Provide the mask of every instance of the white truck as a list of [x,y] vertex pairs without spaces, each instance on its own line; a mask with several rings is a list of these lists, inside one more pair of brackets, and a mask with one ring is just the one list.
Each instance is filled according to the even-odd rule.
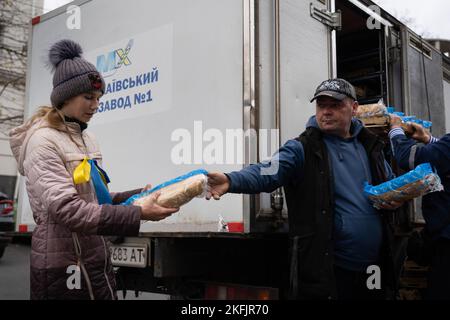
[[[347,78],[357,87],[360,104],[382,100],[399,110],[432,121],[435,136],[445,132],[443,82],[444,84],[442,55],[392,16],[365,0],[130,0],[125,2],[102,0],[79,0],[32,20],[27,81],[26,118],[40,106],[48,105],[51,88],[51,74],[44,63],[50,45],[63,38],[73,39],[83,46],[86,57],[103,73],[108,87],[90,127],[99,141],[104,159],[103,164],[111,179],[110,190],[128,190],[150,183],[154,185],[195,169],[229,172],[269,157],[284,142],[299,135],[316,108],[309,101],[317,85],[325,79],[337,76]],[[287,215],[282,189],[271,194],[251,195],[226,195],[219,201],[193,200],[173,216],[160,222],[142,223],[139,237],[116,240],[111,250],[121,288],[163,293],[192,298],[285,298],[289,274],[288,257]],[[23,181],[19,185],[19,222],[16,230],[30,232],[34,224]],[[399,261],[404,258],[405,237],[402,231],[409,228],[414,220],[408,209],[394,217],[399,229]]]

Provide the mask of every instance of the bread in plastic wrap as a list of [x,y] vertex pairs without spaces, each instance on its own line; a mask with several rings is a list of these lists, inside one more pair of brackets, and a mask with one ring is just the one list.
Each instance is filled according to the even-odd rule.
[[359,105],[359,106],[356,113],[356,117],[362,119],[362,118],[379,117],[384,117],[388,115],[386,106],[381,102],[375,104]]
[[372,186],[367,183],[364,188],[364,192],[373,203],[375,208],[379,208],[381,204],[392,202],[390,201],[402,202],[414,199],[429,193],[444,190],[438,175],[434,173],[429,163],[425,163],[418,166],[413,170],[405,174],[390,181],[381,184],[377,186]]
[[389,117],[387,109],[382,100],[381,99],[378,103],[374,104],[359,105],[359,106],[356,112],[356,117],[366,126],[387,126],[389,123]]
[[[204,175],[197,175],[187,179],[171,185],[165,187],[159,190],[161,194],[156,201],[158,205],[169,208],[177,208],[187,203],[196,197],[200,196],[204,191],[204,186],[206,182],[206,179]],[[134,205],[141,205],[150,200],[152,193],[146,196],[138,199],[133,202]]]
[[207,177],[208,171],[202,170],[196,170],[161,184],[149,190],[133,196],[123,203],[123,205],[141,205],[141,206],[151,199],[154,192],[159,191],[160,195],[156,202],[158,205],[169,208],[178,208],[192,200],[194,198],[204,196],[206,192]]

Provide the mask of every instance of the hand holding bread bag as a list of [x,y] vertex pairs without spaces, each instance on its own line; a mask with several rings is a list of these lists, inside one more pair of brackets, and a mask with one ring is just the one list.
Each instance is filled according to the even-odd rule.
[[364,188],[364,192],[373,203],[375,208],[380,208],[384,203],[388,203],[393,201],[398,202],[404,202],[432,192],[442,191],[443,189],[439,176],[434,171],[429,163],[424,163],[407,173],[394,179],[373,187],[367,183]]
[[204,170],[196,170],[189,173],[166,182],[148,191],[143,192],[128,199],[124,204],[129,205],[137,205],[141,206],[145,204],[145,202],[151,201],[152,196],[155,191],[160,193],[155,202],[162,207],[171,208],[177,208],[187,203],[196,197],[200,197],[205,194],[207,180],[206,176],[208,173]]

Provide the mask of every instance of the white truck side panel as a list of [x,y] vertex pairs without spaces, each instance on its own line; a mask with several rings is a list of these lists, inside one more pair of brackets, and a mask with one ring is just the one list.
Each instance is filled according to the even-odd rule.
[[[130,97],[132,107],[106,111],[96,114],[90,128],[96,135],[101,147],[104,159],[103,165],[111,179],[110,190],[125,190],[143,186],[148,183],[155,185],[192,170],[204,167],[210,171],[232,171],[242,168],[242,160],[230,165],[222,164],[218,156],[219,163],[208,164],[202,161],[202,152],[219,135],[225,136],[226,129],[241,129],[243,122],[242,114],[243,104],[242,89],[243,55],[243,6],[241,0],[224,1],[218,0],[189,0],[148,1],[130,0],[125,3],[115,1],[93,0],[81,5],[81,30],[69,30],[65,25],[70,16],[63,12],[34,26],[31,45],[32,49],[27,105],[28,109],[27,115],[31,115],[39,105],[49,105],[52,77],[44,63],[49,47],[58,40],[69,37],[82,45],[87,59],[96,65],[98,57],[119,49],[125,51],[132,38],[134,42],[128,54],[130,65],[123,64],[112,77],[105,73],[107,84],[151,73],[154,67],[158,69],[158,81],[136,88],[106,93],[101,102]],[[218,231],[219,214],[228,222],[243,222],[243,212],[242,195],[228,195],[218,202],[197,199],[182,208],[179,213],[161,222],[142,224],[141,232]],[[172,141],[172,134],[182,128],[192,141],[191,158],[192,164],[175,164],[172,155],[173,148],[181,141]],[[134,105],[135,94],[139,92],[144,94],[152,89],[152,101]],[[22,210],[30,210],[23,186],[21,192]],[[215,129],[207,142],[201,140],[207,129]],[[199,128],[197,121],[201,121],[202,132],[193,128]],[[225,151],[225,141],[216,141],[222,143]]]
[[8,139],[0,137],[0,176],[15,176],[17,173],[17,167],[16,162],[11,152],[11,151]]
[[[281,1],[281,11],[284,18],[281,22],[282,55],[281,68],[282,79],[281,123],[281,140],[285,141],[296,137],[304,131],[307,121],[315,112],[315,105],[309,102],[319,84],[330,77],[330,62],[329,31],[328,27],[311,17],[309,9],[310,1]],[[316,5],[321,4],[315,0]]]
[[[244,13],[242,0],[188,0],[148,1],[130,0],[124,8],[122,3],[103,0],[80,0],[81,16],[81,30],[70,30],[65,26],[70,16],[63,10],[51,13],[33,28],[32,50],[27,101],[27,117],[39,106],[49,104],[52,76],[44,64],[49,47],[57,40],[69,38],[79,42],[83,46],[86,58],[94,64],[103,58],[103,64],[99,64],[110,89],[101,100],[103,104],[89,126],[100,142],[104,159],[103,164],[111,179],[110,189],[114,191],[125,190],[143,186],[148,183],[155,185],[194,169],[203,168],[208,170],[228,172],[242,168],[243,148],[227,139],[227,129],[243,129],[243,79]],[[310,116],[314,114],[314,105],[308,102],[317,85],[330,76],[330,40],[328,27],[310,16],[309,1],[288,0],[280,2],[281,144],[293,138],[303,131]],[[219,202],[208,202],[198,199],[183,207],[179,213],[161,222],[142,224],[141,232],[218,232],[219,215],[227,222],[248,222],[249,211],[243,207],[243,196],[229,194]],[[258,2],[259,56],[259,126],[263,129],[275,129],[274,84],[274,0]],[[184,155],[192,164],[177,164],[174,160],[179,153],[179,146],[190,139],[192,145]],[[21,186],[21,205],[24,221],[30,221],[31,214],[25,188]],[[108,69],[108,54],[119,51],[121,66],[112,71]],[[129,88],[128,80],[143,76],[151,80],[158,71],[157,80]],[[261,197],[261,210],[270,211],[270,196],[264,193]],[[211,146],[224,145],[214,153],[216,162],[208,160],[201,155],[211,153]],[[126,89],[116,90],[116,84],[126,80],[128,85]],[[233,152],[234,164],[225,164]],[[139,104],[136,100],[141,98],[145,101]],[[178,135],[183,133],[188,136],[183,138]],[[116,100],[113,111],[112,100]]]

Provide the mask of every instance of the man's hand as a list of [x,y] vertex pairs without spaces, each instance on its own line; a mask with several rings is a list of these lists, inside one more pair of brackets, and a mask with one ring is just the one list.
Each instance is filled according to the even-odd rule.
[[389,202],[384,202],[381,204],[377,204],[377,206],[379,209],[388,210],[395,210],[399,208],[403,205],[404,202],[391,201]]
[[399,116],[392,114],[389,115],[390,119],[390,125],[391,129],[397,128],[401,128],[402,126],[403,121],[402,120]]
[[411,135],[413,139],[414,139],[425,144],[429,143],[429,142],[431,138],[431,134],[420,125],[416,123],[411,123],[411,127],[412,126],[414,130],[412,135]]
[[141,193],[152,189],[152,185],[151,184],[147,184],[141,191]]
[[145,220],[158,221],[162,220],[168,217],[179,210],[179,208],[166,208],[161,206],[156,203],[157,200],[160,195],[160,191],[153,193],[148,201],[146,201],[139,205],[141,208],[142,213],[141,214],[141,220]]
[[403,123],[402,119],[399,116],[392,114],[390,116],[390,125],[391,129],[398,128],[402,128],[407,135],[411,136],[414,134],[414,130],[413,123],[407,122],[409,123]]
[[212,196],[215,200],[219,200],[221,196],[228,192],[230,184],[228,177],[225,174],[217,172],[215,173],[209,173],[208,176],[207,188],[206,200],[210,200]]

